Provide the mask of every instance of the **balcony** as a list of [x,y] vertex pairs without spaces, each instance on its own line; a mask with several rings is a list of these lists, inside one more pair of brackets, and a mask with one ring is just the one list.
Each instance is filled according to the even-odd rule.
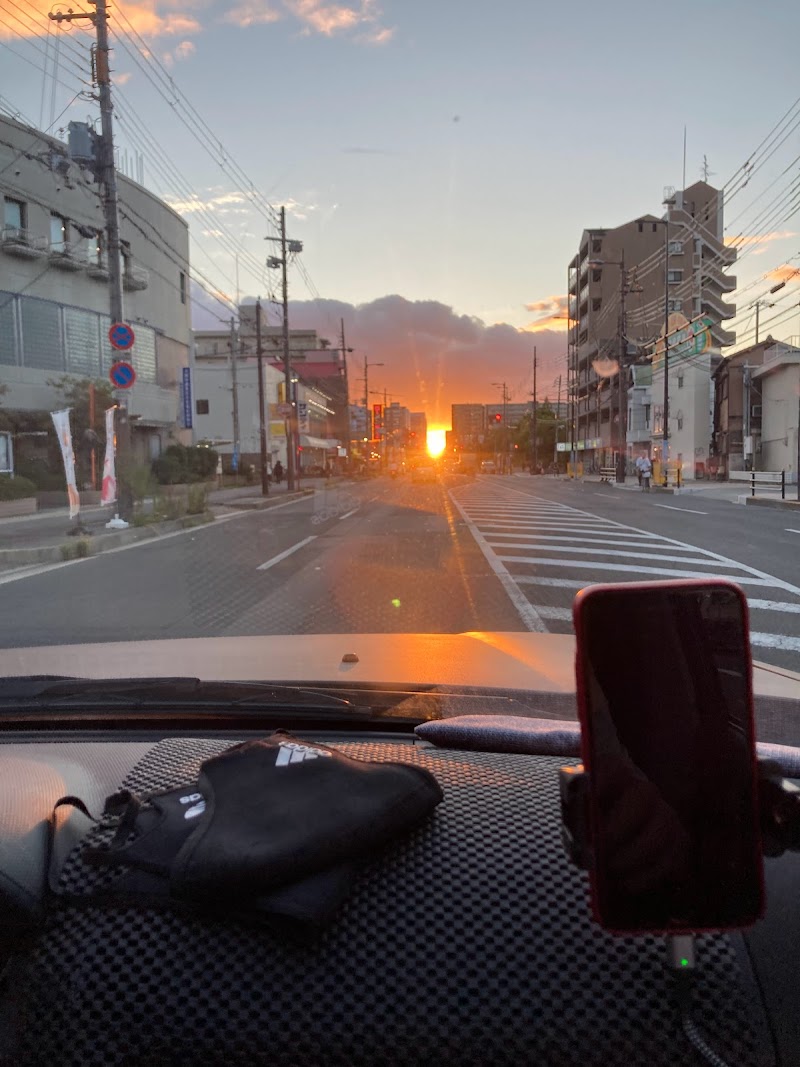
[[725,303],[717,294],[707,288],[703,289],[701,300],[703,307],[711,310],[714,316],[722,320],[732,319],[736,313],[736,304]]
[[90,260],[86,266],[86,271],[88,276],[96,280],[104,282],[108,282],[110,277],[110,273],[107,262],[103,256],[95,259]]
[[711,281],[721,292],[726,293],[735,290],[737,286],[737,281],[736,277],[726,274],[717,262],[713,260],[703,260],[700,267],[703,276]]
[[49,250],[46,238],[33,235],[28,230],[12,226],[5,226],[0,234],[0,247],[8,254],[27,259],[39,259],[45,257]]
[[82,270],[86,265],[86,258],[85,249],[65,241],[61,241],[50,245],[48,254],[50,265],[57,269],[72,272]]
[[138,291],[147,289],[149,285],[149,272],[146,270],[130,263],[126,268],[123,274],[123,286],[126,291]]

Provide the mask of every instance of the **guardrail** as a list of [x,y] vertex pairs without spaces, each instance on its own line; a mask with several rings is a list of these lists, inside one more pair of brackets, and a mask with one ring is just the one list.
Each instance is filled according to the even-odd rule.
[[729,481],[739,481],[749,485],[752,497],[756,496],[757,490],[764,492],[776,492],[780,490],[781,499],[785,499],[786,480],[785,475],[785,470],[779,471],[729,471]]
[[601,482],[609,482],[616,481],[616,467],[613,466],[609,467],[600,467],[600,478]]

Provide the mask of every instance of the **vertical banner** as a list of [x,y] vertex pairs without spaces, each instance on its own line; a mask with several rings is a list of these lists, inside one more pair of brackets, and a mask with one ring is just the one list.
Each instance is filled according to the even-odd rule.
[[70,518],[74,518],[80,513],[80,501],[76,481],[74,456],[69,418],[69,408],[51,413],[59,441],[64,465],[69,507]]
[[377,403],[373,405],[373,438],[378,438],[383,436],[383,406]]
[[191,377],[191,371],[189,367],[182,367],[181,395],[182,405],[182,418],[183,426],[188,429],[193,428],[193,411]]
[[116,407],[106,408],[105,417],[106,443],[102,482],[101,505],[108,505],[114,503],[117,497],[117,488],[115,468],[115,432],[114,423]]

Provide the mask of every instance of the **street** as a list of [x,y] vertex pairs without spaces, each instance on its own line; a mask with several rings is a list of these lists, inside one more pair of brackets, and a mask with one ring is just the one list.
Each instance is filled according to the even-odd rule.
[[0,645],[5,647],[222,635],[419,632],[451,633],[475,630],[571,632],[571,603],[577,589],[590,583],[720,575],[741,583],[750,604],[754,659],[800,670],[800,522],[784,511],[745,507],[701,493],[677,497],[546,478],[482,476],[472,481],[418,483],[385,479],[321,489],[313,496],[281,503],[269,510],[232,513],[207,526],[106,552],[96,557],[0,575],[4,609],[0,626]]

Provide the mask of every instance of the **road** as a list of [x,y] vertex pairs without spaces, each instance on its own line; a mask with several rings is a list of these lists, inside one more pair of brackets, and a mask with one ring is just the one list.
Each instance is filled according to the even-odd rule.
[[722,574],[742,584],[750,604],[755,658],[800,671],[800,520],[777,510],[748,508],[701,494],[674,497],[543,478],[483,476],[469,482],[419,484],[385,479],[327,490],[265,511],[236,513],[211,525],[82,560],[0,577],[4,610],[0,622],[0,647],[199,636],[303,633],[516,631],[528,629],[571,633],[571,603],[577,588],[596,582]]

